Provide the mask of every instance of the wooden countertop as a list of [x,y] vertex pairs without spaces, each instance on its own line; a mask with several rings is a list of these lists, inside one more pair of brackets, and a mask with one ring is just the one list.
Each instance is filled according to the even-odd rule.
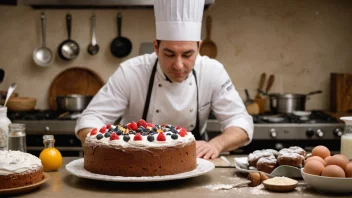
[[[169,198],[190,197],[194,198],[217,197],[269,197],[282,197],[284,198],[308,196],[312,198],[319,197],[331,197],[332,195],[323,194],[316,192],[305,184],[303,180],[299,181],[300,183],[294,191],[285,193],[277,193],[268,191],[264,189],[263,184],[256,187],[249,187],[245,186],[229,190],[224,190],[216,191],[213,187],[222,184],[232,184],[246,180],[246,174],[241,173],[232,167],[221,167],[227,165],[220,159],[212,160],[217,167],[207,174],[192,178],[186,179],[169,181],[137,183],[121,182],[114,182],[100,181],[81,178],[75,176],[66,171],[65,165],[73,160],[78,159],[77,157],[65,157],[61,168],[57,171],[48,173],[51,177],[49,181],[43,184],[35,190],[18,196],[21,197],[34,197],[38,198],[45,197],[57,198],[70,197],[78,198],[103,197],[124,197],[133,198],[137,197],[150,198]],[[226,156],[232,163],[235,156]]]

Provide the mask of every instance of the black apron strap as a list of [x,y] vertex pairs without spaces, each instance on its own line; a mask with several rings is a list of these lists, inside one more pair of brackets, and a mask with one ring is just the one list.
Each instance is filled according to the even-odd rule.
[[142,119],[146,121],[147,115],[149,108],[150,101],[151,97],[152,90],[153,88],[154,80],[156,72],[157,67],[158,59],[157,59],[153,67],[153,68],[150,79],[149,83],[148,90],[147,94],[144,108],[143,115]]
[[[147,116],[149,108],[151,96],[153,88],[154,81],[157,67],[158,59],[157,59],[153,67],[149,83],[148,90],[144,107],[142,119],[147,120]],[[196,74],[194,69],[193,68],[192,72],[194,76],[196,84],[197,92],[197,110],[196,125],[194,129],[192,130],[192,134],[195,136],[196,140],[202,140],[200,133],[199,114],[198,110],[199,108],[199,93],[197,79]]]
[[194,76],[196,84],[197,92],[197,110],[196,125],[194,129],[192,130],[192,134],[194,135],[196,140],[202,140],[201,134],[200,133],[201,128],[200,130],[199,110],[199,91],[198,86],[196,73],[194,69],[193,68],[192,72]]

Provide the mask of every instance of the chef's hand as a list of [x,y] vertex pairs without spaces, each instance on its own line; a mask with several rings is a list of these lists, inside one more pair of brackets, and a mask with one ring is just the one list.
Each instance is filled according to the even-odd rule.
[[198,158],[210,159],[214,159],[217,158],[220,152],[219,151],[215,146],[205,141],[196,141],[196,153]]
[[92,129],[93,128],[86,128],[82,129],[77,132],[77,136],[78,136],[82,144],[83,145],[85,141],[85,139],[87,135]]

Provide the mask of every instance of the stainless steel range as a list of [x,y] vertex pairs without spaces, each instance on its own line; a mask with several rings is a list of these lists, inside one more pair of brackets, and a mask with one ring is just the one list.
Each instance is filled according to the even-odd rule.
[[8,116],[10,120],[14,123],[22,123],[26,125],[26,136],[27,152],[37,155],[41,152],[44,147],[42,136],[45,135],[54,135],[55,139],[55,147],[60,150],[61,154],[64,156],[83,156],[83,152],[82,150],[81,143],[76,137],[74,131],[77,116],[70,114],[61,114],[55,111],[47,110],[42,111],[36,110],[37,111],[25,112],[8,112]]
[[[339,122],[337,119],[322,111],[312,111],[310,115],[300,116],[292,114],[270,115],[253,116],[254,126],[254,134],[252,143],[245,147],[236,150],[237,153],[248,153],[258,149],[269,148],[273,148],[278,150],[282,148],[296,145],[304,148],[309,151],[315,146],[321,144],[326,146],[334,152],[339,152],[340,148],[340,138],[344,128],[344,124]],[[207,125],[207,131],[210,138],[216,136],[220,130],[220,124],[211,115]]]

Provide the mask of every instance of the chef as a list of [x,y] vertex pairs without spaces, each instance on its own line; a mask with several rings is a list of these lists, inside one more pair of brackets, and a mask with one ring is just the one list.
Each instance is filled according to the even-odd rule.
[[[201,28],[204,5],[204,0],[155,0],[154,8],[156,24],[156,39],[154,43],[155,53],[142,55],[123,62],[95,96],[77,121],[75,131],[79,139],[83,142],[87,134],[94,128],[99,128],[104,125],[115,122],[118,118],[122,117],[121,123],[125,124],[142,119],[155,124],[169,124],[183,127],[194,134],[197,140],[196,146],[197,158],[212,159],[218,157],[219,153],[233,150],[250,142],[253,135],[253,122],[223,65],[218,61],[198,54],[201,43]],[[206,142],[207,137],[205,131],[207,119],[211,110],[221,125],[222,134]]]

